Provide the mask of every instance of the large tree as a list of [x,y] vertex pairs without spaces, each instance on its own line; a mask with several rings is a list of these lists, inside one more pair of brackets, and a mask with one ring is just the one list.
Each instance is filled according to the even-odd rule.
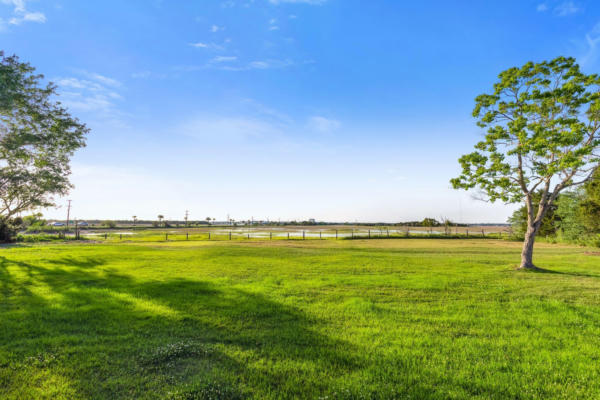
[[[562,190],[584,183],[589,180],[598,167],[600,140],[598,132],[600,125],[600,77],[595,74],[589,75],[583,74],[573,58],[559,57],[553,60],[536,63],[530,62],[519,68],[515,67],[502,72],[491,93],[477,96],[473,114],[481,128],[487,129],[484,139],[475,145],[475,151],[458,159],[463,169],[461,175],[450,182],[454,187],[468,190],[477,188],[492,202],[499,200],[509,203],[524,202],[527,210],[527,226],[522,252],[520,268],[535,269],[533,262],[533,248],[535,239],[544,218]],[[541,191],[539,203],[534,201],[535,191]]]
[[35,69],[27,63],[23,63],[15,56],[7,57],[0,51],[0,220],[5,221],[22,212],[41,207],[48,207],[54,205],[54,197],[67,194],[71,186],[69,181],[70,169],[69,163],[74,151],[85,145],[84,136],[88,131],[85,125],[69,115],[66,109],[56,99],[56,87],[52,83],[42,84],[43,75],[35,74]]

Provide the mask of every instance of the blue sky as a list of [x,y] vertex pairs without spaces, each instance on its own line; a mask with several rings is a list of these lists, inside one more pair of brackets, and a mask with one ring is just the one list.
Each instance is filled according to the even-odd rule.
[[[92,129],[87,145],[73,159],[73,214],[79,218],[155,218],[157,214],[180,220],[187,208],[192,219],[232,217],[236,219],[316,219],[334,221],[401,221],[433,216],[469,222],[504,222],[513,208],[474,200],[470,194],[451,190],[448,180],[459,173],[457,158],[470,150],[481,134],[470,116],[475,96],[490,89],[500,71],[512,66],[566,55],[576,57],[586,72],[597,72],[600,65],[600,3],[593,1],[362,1],[354,0],[90,1],[0,0],[0,49],[18,55],[59,86],[60,100]],[[64,217],[65,207],[45,210],[47,217]]]

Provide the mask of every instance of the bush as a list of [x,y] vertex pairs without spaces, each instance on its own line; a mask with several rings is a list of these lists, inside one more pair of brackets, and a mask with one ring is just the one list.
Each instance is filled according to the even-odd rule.
[[47,225],[47,221],[42,218],[43,215],[40,213],[34,213],[34,214],[23,217],[23,228],[28,228],[34,226],[43,226]]
[[16,218],[0,218],[0,242],[11,242],[15,240],[17,232],[21,228],[23,224],[23,220],[18,217]]
[[28,233],[60,233],[66,231],[66,226],[62,226],[58,227],[50,225],[46,225],[36,224],[28,227],[24,230]]
[[46,242],[61,240],[63,239],[60,234],[52,234],[40,233],[38,234],[19,235],[16,237],[16,241],[19,242],[31,243]]

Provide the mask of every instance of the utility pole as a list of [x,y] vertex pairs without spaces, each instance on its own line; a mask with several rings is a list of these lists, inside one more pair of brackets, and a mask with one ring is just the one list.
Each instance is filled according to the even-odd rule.
[[70,216],[70,212],[71,204],[72,200],[68,200],[67,218],[66,225],[66,229],[68,232]]
[[189,212],[187,209],[185,212],[185,218],[184,216],[185,223],[186,228],[188,224],[188,220]]

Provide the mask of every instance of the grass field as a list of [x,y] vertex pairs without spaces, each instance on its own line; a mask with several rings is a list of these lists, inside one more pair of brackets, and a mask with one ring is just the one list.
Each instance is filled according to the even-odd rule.
[[0,248],[0,399],[128,399],[132,398],[217,399],[245,398],[374,399],[405,398],[420,399],[481,399],[600,398],[600,257],[589,249],[545,244],[536,247],[536,263],[557,273],[515,272],[519,257],[520,243],[490,240],[397,239],[393,240],[133,243],[36,245]]

